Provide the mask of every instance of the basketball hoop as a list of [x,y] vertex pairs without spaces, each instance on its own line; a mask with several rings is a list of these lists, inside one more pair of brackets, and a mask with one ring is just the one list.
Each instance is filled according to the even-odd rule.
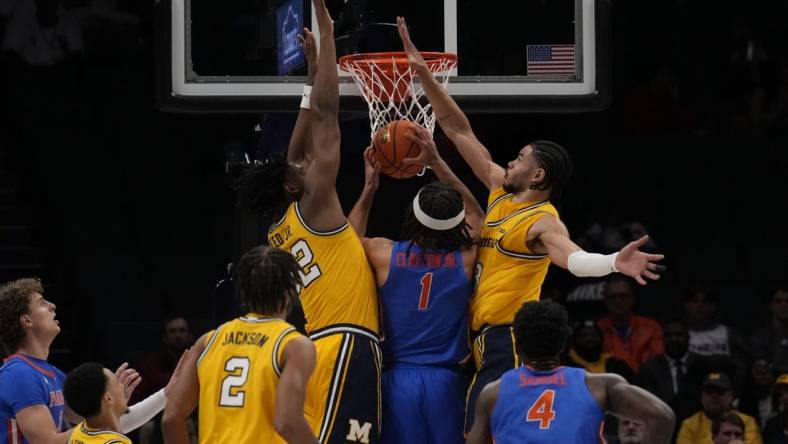
[[[435,118],[432,107],[426,99],[422,100],[425,93],[420,83],[413,83],[413,74],[405,52],[382,52],[348,55],[339,58],[339,65],[342,70],[350,73],[368,105],[371,131],[371,137],[378,129],[395,120],[404,119],[414,121],[433,133],[435,124]],[[434,52],[420,52],[432,74],[446,74],[435,78],[445,87],[449,80],[448,72],[457,65],[457,54]]]

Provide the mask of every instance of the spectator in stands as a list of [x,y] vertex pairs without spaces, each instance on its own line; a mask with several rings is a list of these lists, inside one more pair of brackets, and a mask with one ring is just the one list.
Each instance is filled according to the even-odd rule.
[[760,358],[753,361],[750,367],[747,378],[740,391],[741,395],[738,406],[739,410],[757,419],[760,427],[765,426],[766,422],[778,411],[773,394],[773,387],[775,383],[775,374],[772,365],[765,359]]
[[701,409],[700,398],[700,381],[709,371],[706,362],[698,355],[689,352],[689,335],[686,323],[676,318],[664,324],[664,336],[663,340],[665,353],[650,360],[641,366],[638,378],[642,387],[657,396],[672,408],[676,416],[676,421],[674,433],[677,433],[682,421]]
[[695,444],[712,442],[712,420],[720,418],[727,413],[732,412],[739,416],[744,424],[745,444],[763,444],[756,420],[750,416],[737,411],[733,407],[734,392],[733,385],[729,376],[723,373],[715,373],[707,374],[701,386],[701,403],[703,407],[701,411],[683,421],[675,444]]
[[736,414],[732,412],[728,412],[720,417],[713,420],[712,425],[712,434],[713,444],[745,444],[744,438],[746,427],[741,418]]
[[142,377],[143,381],[137,389],[136,396],[144,398],[166,386],[181,355],[193,341],[188,322],[182,315],[171,315],[165,319],[162,334],[162,346],[159,351],[146,355],[141,361],[138,370]]
[[604,335],[604,348],[615,357],[624,360],[636,373],[644,362],[663,353],[663,334],[661,326],[653,319],[635,315],[632,311],[634,300],[634,294],[631,282],[625,275],[611,275],[604,288],[605,304],[609,314],[599,320],[598,324]]
[[788,444],[788,372],[778,377],[774,385],[772,392],[779,405],[780,412],[767,421],[764,431],[764,444]]
[[566,365],[583,368],[589,373],[614,373],[620,375],[632,384],[635,379],[635,374],[625,361],[615,358],[608,352],[603,351],[603,333],[591,319],[577,324],[574,328],[569,349],[565,361]]
[[689,352],[689,332],[686,324],[680,320],[673,320],[665,323],[663,341],[665,353],[657,356],[641,366],[639,377],[643,388],[654,394],[666,403],[670,404],[678,393],[687,391],[692,384],[689,378],[690,368],[696,364],[701,358],[696,354]]
[[[142,377],[142,382],[135,394],[143,399],[150,394],[154,393],[167,384],[183,351],[187,349],[189,345],[193,343],[193,339],[188,321],[181,315],[171,315],[165,318],[162,333],[162,345],[160,350],[143,357],[138,367],[140,373]],[[158,444],[163,442],[161,430],[161,415],[157,415],[154,419],[141,427],[136,441],[142,444]]]
[[772,293],[768,306],[772,316],[770,324],[754,332],[750,339],[750,350],[754,356],[762,356],[769,360],[778,372],[788,372],[788,287],[781,287]]
[[618,425],[617,442],[620,444],[641,444],[644,442],[645,430],[645,425],[641,423],[630,420],[626,418],[620,418],[618,421]]
[[705,289],[697,289],[687,293],[684,304],[687,315],[687,320],[690,334],[689,351],[698,355],[719,357],[723,356],[730,357],[735,367],[735,372],[731,375],[739,386],[746,372],[746,364],[748,360],[747,346],[743,336],[734,329],[719,322],[716,313],[718,299],[716,294]]

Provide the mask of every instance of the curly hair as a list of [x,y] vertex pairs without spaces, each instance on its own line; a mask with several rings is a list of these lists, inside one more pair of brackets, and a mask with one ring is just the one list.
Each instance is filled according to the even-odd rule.
[[556,358],[561,353],[570,334],[567,312],[563,306],[550,300],[543,301],[531,301],[524,303],[515,315],[513,329],[518,353],[532,361]]
[[43,294],[43,288],[39,279],[33,278],[26,278],[8,282],[0,287],[0,339],[9,352],[13,352],[17,350],[25,337],[25,332],[20,322],[20,316],[29,312],[29,307],[32,295],[35,293]]
[[534,155],[540,165],[545,171],[545,180],[532,188],[543,190],[551,189],[550,196],[558,199],[569,181],[573,171],[573,164],[570,156],[566,149],[557,143],[546,140],[537,140],[530,143],[533,148]]
[[101,413],[102,398],[107,389],[107,377],[104,372],[104,366],[99,363],[93,362],[88,362],[80,365],[69,373],[64,383],[63,393],[67,404],[73,411],[84,418],[90,418]]
[[283,185],[287,177],[288,165],[286,158],[282,154],[277,154],[259,163],[248,165],[239,178],[235,180],[233,187],[237,194],[238,202],[249,214],[268,215],[278,206],[288,201],[288,197]]
[[294,257],[285,251],[265,246],[254,247],[243,255],[234,269],[234,283],[243,309],[247,311],[262,314],[274,314],[286,308],[288,303],[294,300],[302,283],[300,273],[301,269]]
[[[462,248],[469,248],[473,243],[467,222],[463,221],[455,227],[448,230],[434,230],[423,225],[416,219],[412,205],[407,205],[402,231],[402,238],[410,241],[418,245],[424,250],[437,250],[452,251]],[[436,219],[449,219],[458,215],[464,206],[462,195],[448,185],[438,182],[433,182],[423,187],[419,193],[419,207],[428,215]]]

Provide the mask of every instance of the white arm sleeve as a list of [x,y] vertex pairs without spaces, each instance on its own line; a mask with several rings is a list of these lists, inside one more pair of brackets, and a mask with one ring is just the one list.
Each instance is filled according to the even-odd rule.
[[153,418],[157,414],[163,410],[166,404],[167,399],[163,388],[152,395],[130,407],[127,413],[120,417],[120,423],[121,433],[125,434],[135,430]]
[[568,270],[574,275],[578,277],[598,277],[607,275],[618,271],[615,267],[615,263],[618,253],[614,253],[609,255],[604,255],[596,253],[589,253],[581,250],[573,253],[568,256],[567,265]]

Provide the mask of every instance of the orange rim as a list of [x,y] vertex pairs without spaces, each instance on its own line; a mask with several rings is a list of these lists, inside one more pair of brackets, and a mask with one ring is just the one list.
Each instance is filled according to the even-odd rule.
[[[401,68],[408,68],[407,52],[377,52],[346,55],[339,58],[339,65],[342,70],[347,72],[351,72],[351,66],[354,65],[359,69],[368,70],[370,65],[374,64],[380,69],[387,70],[394,66]],[[457,54],[452,53],[434,52],[422,52],[420,53],[425,60],[429,69],[434,73],[439,71],[442,66],[446,66],[446,61],[452,69],[458,60]]]

